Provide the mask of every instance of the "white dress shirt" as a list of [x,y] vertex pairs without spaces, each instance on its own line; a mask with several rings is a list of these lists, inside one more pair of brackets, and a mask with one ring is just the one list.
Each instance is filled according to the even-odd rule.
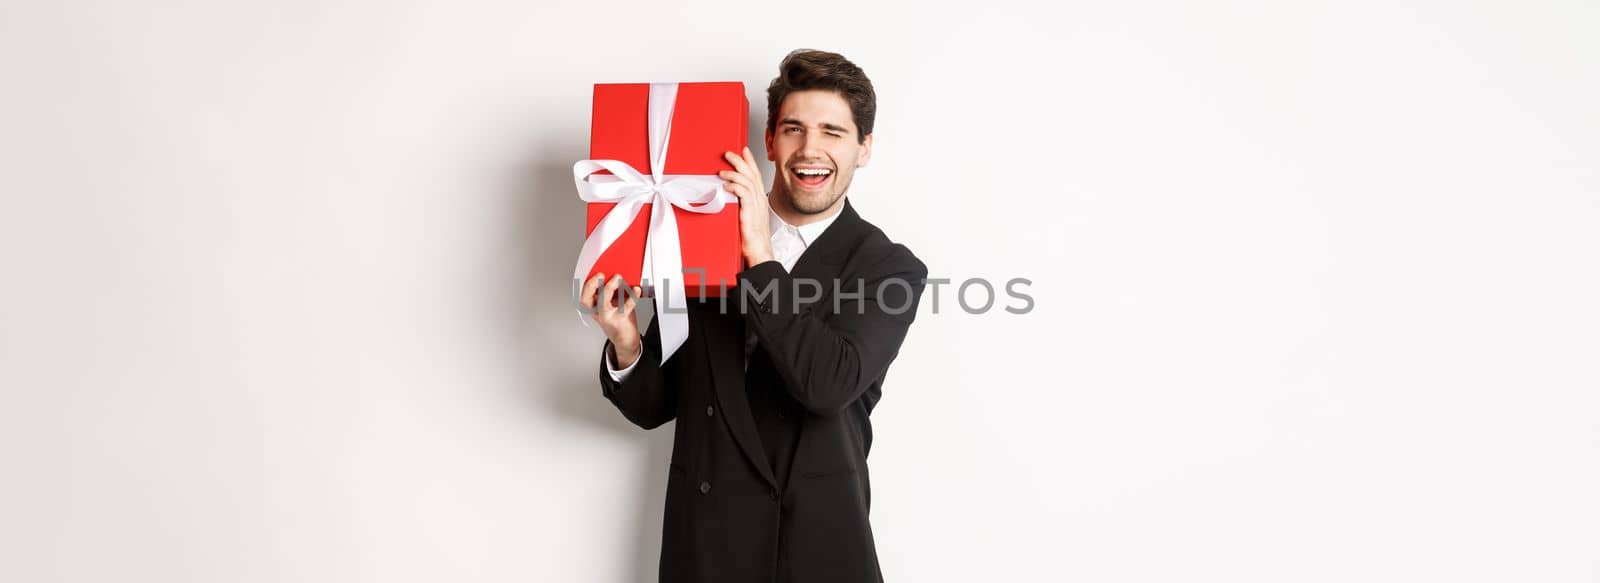
[[[827,218],[797,227],[786,223],[769,207],[771,237],[770,239],[775,259],[781,263],[785,271],[791,271],[802,254],[838,217],[839,211],[835,212]],[[622,382],[638,363],[638,355],[628,367],[619,370],[615,369],[614,354],[609,354],[604,364],[614,381]],[[643,347],[641,342],[640,353]]]

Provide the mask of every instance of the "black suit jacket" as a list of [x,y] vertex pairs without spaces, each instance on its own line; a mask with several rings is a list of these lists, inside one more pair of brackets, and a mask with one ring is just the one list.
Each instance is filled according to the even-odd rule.
[[[881,396],[883,380],[915,316],[928,272],[911,252],[859,217],[847,200],[838,218],[807,248],[789,273],[775,260],[751,266],[739,274],[738,288],[722,299],[689,300],[689,338],[666,363],[660,363],[659,328],[653,320],[643,339],[643,354],[623,383],[613,382],[602,359],[599,374],[603,394],[633,423],[648,430],[676,418],[674,445],[668,474],[659,578],[664,583],[862,583],[882,581],[868,516],[871,494],[866,461],[872,438],[869,416]],[[748,328],[759,340],[746,369],[744,345]]]

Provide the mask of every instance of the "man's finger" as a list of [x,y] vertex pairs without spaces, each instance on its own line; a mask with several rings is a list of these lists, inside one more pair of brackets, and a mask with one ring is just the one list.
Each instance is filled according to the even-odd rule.
[[599,299],[600,311],[601,315],[608,317],[616,310],[613,304],[613,299],[618,285],[622,280],[622,276],[618,275],[608,280],[602,291]]
[[749,176],[731,171],[723,170],[725,171],[719,171],[718,176],[726,181],[741,184],[753,191],[757,189],[750,182]]
[[625,316],[631,317],[635,310],[637,298],[640,296],[640,288],[637,286],[633,286],[627,291],[631,292],[626,298],[623,308],[623,312]]
[[760,168],[754,157],[752,152],[747,145],[743,150],[743,159],[754,176],[759,177],[760,175]]
[[732,152],[725,152],[724,156],[734,168],[738,172],[742,174],[746,174],[750,172],[751,168],[746,163],[745,159]]
[[744,149],[744,157],[752,180],[755,182],[754,189],[759,192],[765,192],[764,181],[761,171],[761,168],[748,147]]
[[580,298],[580,304],[586,309],[591,311],[596,307],[595,296],[597,289],[604,278],[604,274],[597,273],[586,281],[579,292]]
[[719,177],[728,181],[735,181],[745,185],[753,190],[756,190],[756,185],[752,183],[752,179],[749,175],[727,170],[719,171]]

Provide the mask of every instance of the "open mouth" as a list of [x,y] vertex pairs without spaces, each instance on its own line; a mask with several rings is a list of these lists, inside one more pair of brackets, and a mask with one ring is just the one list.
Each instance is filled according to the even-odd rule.
[[816,188],[820,187],[828,181],[833,176],[833,170],[826,168],[798,167],[792,167],[790,171],[800,185],[806,188]]

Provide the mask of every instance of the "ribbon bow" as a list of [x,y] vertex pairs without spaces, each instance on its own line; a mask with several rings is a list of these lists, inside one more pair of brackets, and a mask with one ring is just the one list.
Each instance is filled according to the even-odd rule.
[[[574,272],[574,280],[584,280],[599,258],[632,224],[644,204],[649,203],[652,209],[640,279],[641,289],[654,289],[653,297],[662,345],[661,359],[663,363],[686,341],[688,330],[680,242],[674,208],[704,214],[721,213],[726,203],[737,202],[737,197],[723,189],[724,180],[715,175],[662,175],[678,86],[674,83],[653,83],[650,87],[648,118],[650,165],[651,175],[645,176],[624,162],[613,160],[581,160],[573,165],[574,180],[581,199],[593,203],[616,203],[584,241]],[[611,176],[595,175],[600,170],[610,171]]]

